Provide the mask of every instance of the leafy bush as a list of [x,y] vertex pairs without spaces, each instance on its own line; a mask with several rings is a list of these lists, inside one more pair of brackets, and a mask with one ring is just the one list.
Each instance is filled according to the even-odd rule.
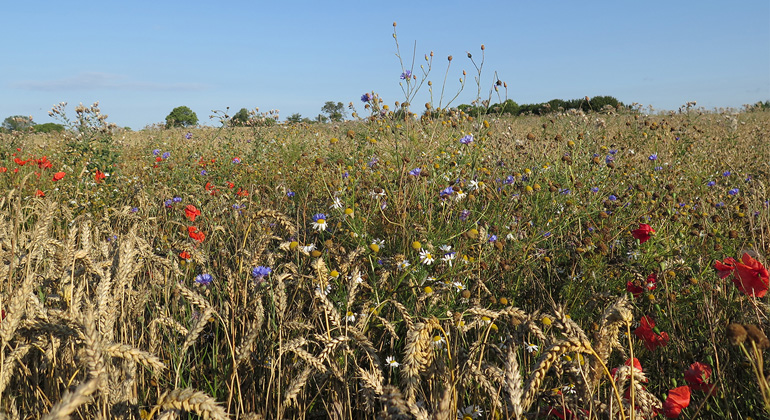
[[189,107],[185,106],[180,106],[173,109],[170,114],[166,118],[166,128],[177,127],[187,127],[196,125],[198,122],[198,118],[195,112],[192,111]]
[[16,115],[7,117],[3,122],[2,127],[9,132],[16,131],[23,131],[35,125],[31,118],[27,116]]
[[249,112],[246,108],[242,108],[231,118],[230,123],[233,126],[245,126],[249,122],[250,116]]
[[65,131],[65,127],[63,125],[55,123],[45,123],[43,124],[35,125],[33,130],[37,133],[42,133],[61,132]]

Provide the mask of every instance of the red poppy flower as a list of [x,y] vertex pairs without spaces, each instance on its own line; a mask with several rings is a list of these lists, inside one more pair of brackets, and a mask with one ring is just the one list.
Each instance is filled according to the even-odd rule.
[[244,190],[242,189],[240,187],[236,193],[237,196],[243,197],[247,197],[249,194],[250,193],[246,190]]
[[185,215],[190,221],[194,222],[196,217],[201,215],[201,212],[195,206],[191,205],[187,205],[185,209],[184,208]]
[[767,293],[770,282],[768,271],[760,262],[753,258],[748,254],[744,252],[740,262],[735,264],[735,272],[732,281],[741,291],[749,296],[762,298]]
[[0,173],[4,173],[7,172],[8,168],[7,170],[7,167],[0,167]]
[[634,297],[638,299],[642,294],[644,290],[645,289],[631,281],[627,281],[627,288],[626,286],[627,292],[628,292],[632,293]]
[[99,171],[101,170],[96,169],[94,176],[94,178],[96,182],[100,182],[107,177],[106,176],[103,172]]
[[234,188],[235,184],[231,182],[228,181],[227,184],[228,188],[232,188],[230,189]]
[[188,262],[191,258],[191,256],[187,251],[183,251],[179,253],[179,257],[183,259],[184,260],[188,260]]
[[197,227],[192,226],[188,226],[188,233],[189,237],[199,242],[203,242],[205,238],[205,234],[197,229]]
[[677,418],[683,409],[690,405],[691,389],[685,385],[669,390],[668,395],[663,405],[663,413],[668,418]]
[[42,191],[38,189],[35,194],[36,197],[45,197],[45,193]]
[[728,257],[723,262],[716,260],[714,267],[717,271],[718,276],[723,279],[730,275],[735,269],[735,265],[737,261],[733,257]]
[[646,224],[640,224],[638,229],[632,231],[633,237],[640,240],[640,245],[650,239],[651,235],[655,233],[655,231],[650,225]]
[[47,169],[52,167],[52,165],[50,161],[49,162],[47,158],[48,157],[44,156],[43,157],[37,160],[36,162],[39,168],[43,169]]
[[649,316],[645,316],[640,319],[640,326],[634,330],[634,334],[639,338],[643,340],[647,349],[651,351],[655,350],[656,348],[666,346],[669,340],[669,335],[665,332],[661,332],[655,328],[655,322]]
[[58,181],[64,178],[66,174],[65,172],[56,172],[53,177],[53,181]]
[[14,161],[17,165],[21,166],[23,166],[28,162],[23,160],[22,160],[17,157],[15,159],[14,157]]
[[684,378],[692,390],[706,391],[709,394],[714,387],[716,385],[708,382],[712,373],[712,369],[709,365],[698,362],[691,364],[688,370],[684,374]]
[[630,281],[627,282],[627,291],[633,294],[634,298],[639,298],[645,290],[651,291],[656,289],[657,275],[656,273],[651,273],[647,278],[644,284],[640,285],[634,282]]

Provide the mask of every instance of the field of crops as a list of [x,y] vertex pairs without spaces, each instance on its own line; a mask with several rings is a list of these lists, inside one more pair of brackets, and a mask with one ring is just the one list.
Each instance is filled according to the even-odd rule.
[[5,133],[0,141],[0,418],[253,419],[297,418],[476,419],[650,419],[654,417],[754,419],[770,417],[770,391],[762,352],[768,348],[767,258],[770,248],[770,112],[708,113],[693,109],[662,115],[647,115],[638,110],[572,111],[539,116],[471,116],[456,112],[417,121],[386,113],[346,123],[128,131],[109,131],[95,106],[79,111],[69,132],[53,134]]

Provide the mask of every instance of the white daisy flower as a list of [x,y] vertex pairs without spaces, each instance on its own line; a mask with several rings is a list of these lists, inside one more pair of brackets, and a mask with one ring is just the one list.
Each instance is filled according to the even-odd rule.
[[314,244],[309,244],[311,245],[308,245],[300,247],[301,250],[305,253],[309,253],[316,249]]
[[347,311],[346,316],[346,320],[349,322],[355,322],[356,318],[356,314],[351,311]]
[[420,252],[420,257],[421,263],[425,264],[426,265],[431,265],[436,260],[428,250],[422,249]]
[[451,245],[440,245],[438,249],[445,253],[446,253],[451,251],[452,247]]
[[404,270],[408,267],[410,266],[410,262],[408,260],[404,259],[398,263],[398,267],[400,270]]
[[458,410],[457,416],[458,420],[471,420],[480,418],[483,414],[483,410],[478,406],[472,405],[468,406],[461,410]]
[[562,392],[568,394],[576,394],[575,385],[573,384],[569,384],[571,385],[567,385],[562,388]]
[[313,221],[311,225],[314,229],[320,232],[321,231],[325,231],[327,227],[327,223],[326,221],[327,217],[326,215],[322,213],[318,213],[313,216]]
[[333,200],[332,204],[330,206],[331,209],[341,209],[343,206],[343,204],[340,198],[339,197],[335,197]]
[[456,258],[456,252],[452,251],[451,252],[447,252],[442,256],[441,261],[448,264],[451,268],[454,259]]
[[439,348],[443,347],[446,341],[445,341],[444,337],[439,335],[435,335],[432,339],[433,346]]
[[387,357],[386,358],[386,365],[390,367],[391,368],[396,368],[400,366],[400,363],[396,361],[394,357],[393,356],[389,356]]
[[466,289],[465,285],[462,283],[458,281],[454,281],[453,283],[452,281],[452,285],[458,293]]
[[530,353],[536,352],[539,350],[539,346],[530,343],[526,345],[526,350]]

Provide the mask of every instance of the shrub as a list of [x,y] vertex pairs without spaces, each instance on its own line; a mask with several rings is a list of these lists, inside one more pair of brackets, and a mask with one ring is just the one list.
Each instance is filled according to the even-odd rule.
[[16,131],[23,131],[35,125],[31,118],[27,116],[16,115],[7,117],[3,122],[2,127],[9,132]]
[[33,130],[37,133],[63,132],[66,129],[63,125],[55,123],[45,123],[43,124],[35,125]]

